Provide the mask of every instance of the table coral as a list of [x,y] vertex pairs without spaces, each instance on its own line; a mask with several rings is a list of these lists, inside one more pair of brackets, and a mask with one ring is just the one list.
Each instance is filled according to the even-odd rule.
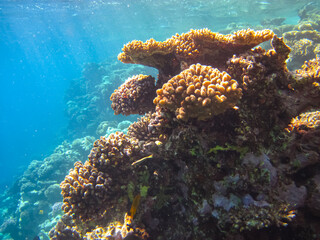
[[116,115],[121,114],[125,115],[136,114],[143,114],[153,109],[152,99],[154,98],[155,92],[155,79],[151,76],[144,75],[140,74],[132,77],[128,79],[116,90],[112,94],[110,98],[112,102],[111,106],[114,111]]
[[154,100],[155,105],[168,110],[176,114],[177,119],[186,121],[190,118],[201,120],[207,120],[218,114],[222,113],[228,109],[234,107],[237,102],[241,97],[241,90],[238,86],[237,81],[233,80],[228,73],[220,71],[209,66],[198,65],[191,65],[190,67],[171,79],[159,89],[157,91],[157,96]]
[[122,50],[123,52],[118,55],[118,59],[125,63],[135,63],[157,68],[160,74],[166,76],[175,75],[185,68],[185,64],[188,66],[195,63],[208,64],[214,67],[223,65],[233,54],[244,52],[261,43],[271,39],[274,33],[270,30],[255,31],[250,29],[237,31],[233,34],[225,35],[213,32],[208,29],[202,29],[200,30],[191,30],[187,33],[175,35],[163,42],[158,42],[153,39],[148,40],[144,43],[141,41],[133,41],[125,45]]

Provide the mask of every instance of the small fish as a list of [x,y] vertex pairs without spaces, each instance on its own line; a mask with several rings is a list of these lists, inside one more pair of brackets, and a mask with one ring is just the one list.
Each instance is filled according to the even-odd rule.
[[133,219],[133,217],[136,213],[138,206],[140,202],[140,199],[141,197],[139,193],[138,195],[136,195],[133,201],[130,211],[130,215]]
[[136,161],[131,164],[132,166],[142,162],[145,160],[153,157],[153,154],[150,155],[145,157],[144,157]]
[[41,215],[45,212],[43,210],[39,210],[39,214]]

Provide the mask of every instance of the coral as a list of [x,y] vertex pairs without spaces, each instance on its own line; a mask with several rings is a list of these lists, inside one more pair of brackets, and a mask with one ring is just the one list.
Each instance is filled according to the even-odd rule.
[[157,96],[154,100],[155,105],[168,110],[176,114],[177,119],[185,121],[189,119],[207,120],[218,114],[222,113],[228,109],[234,107],[237,102],[241,97],[241,90],[238,86],[237,81],[233,80],[228,73],[220,71],[209,66],[198,65],[191,65],[190,68],[185,70],[178,75],[169,80],[162,88],[157,90]]
[[242,85],[240,87],[247,89],[247,85],[250,83],[256,83],[259,79],[264,80],[268,75],[268,69],[272,68],[276,72],[283,73],[287,72],[286,61],[290,52],[290,47],[286,46],[282,39],[274,36],[271,42],[273,48],[267,51],[260,47],[250,50],[243,54],[235,55],[227,61],[227,66],[228,64],[227,72],[237,79],[243,80],[238,83]]
[[159,116],[159,112],[155,112],[146,114],[135,122],[130,125],[128,129],[128,135],[139,140],[139,142],[144,141],[154,141],[159,140],[161,134],[162,139],[163,139],[165,120]]
[[225,35],[212,32],[208,29],[203,29],[199,30],[191,30],[187,33],[181,34],[182,35],[177,34],[163,42],[158,42],[153,39],[149,40],[144,43],[141,41],[133,41],[125,45],[122,50],[123,52],[119,54],[118,59],[125,63],[131,63],[140,64],[157,68],[160,74],[167,76],[171,75],[175,75],[185,68],[185,65],[189,66],[189,65],[197,63],[206,64],[216,67],[223,65],[233,54],[244,52],[265,41],[270,40],[273,36],[273,32],[270,30],[254,31],[250,29],[238,31],[233,34]]
[[121,132],[117,132],[109,135],[108,138],[102,137],[94,143],[94,146],[91,151],[89,155],[89,163],[100,171],[105,171],[116,166],[120,169],[120,167],[126,167],[126,164],[131,163],[136,155],[140,156],[139,155],[139,149],[137,143],[137,141],[129,137]]
[[[286,63],[291,49],[283,41],[269,30],[258,31],[244,30],[227,36],[202,29],[175,36],[163,42],[152,40],[146,42],[134,41],[124,47],[119,59],[126,63],[143,64],[157,68],[159,72],[153,107],[148,108],[149,112],[128,127],[128,134],[117,132],[101,138],[95,142],[88,159],[84,164],[77,162],[61,185],[64,198],[64,210],[71,221],[57,224],[51,235],[53,239],[64,239],[64,228],[82,239],[234,239],[284,239],[297,233],[308,232],[302,240],[312,235],[316,236],[319,225],[318,217],[319,175],[320,136],[318,111],[304,115],[300,113],[320,108],[319,95],[309,93],[318,76],[317,67],[317,63],[313,62],[295,73],[288,71]],[[271,38],[271,49],[267,50],[254,46]],[[123,91],[136,91],[137,85],[123,86]],[[311,218],[308,209],[312,209],[316,212]],[[27,208],[29,203],[25,202],[20,208]],[[125,216],[124,223],[117,222]]]
[[[138,141],[120,132],[109,134],[107,138],[102,136],[99,140],[96,141],[88,157],[88,161],[83,164],[77,161],[74,166],[61,184],[64,205],[62,207],[64,212],[83,222],[88,222],[89,226],[92,222],[104,222],[109,221],[121,214],[121,210],[127,203],[130,196],[134,194],[135,188],[128,190],[135,180],[134,172],[132,172],[132,163],[143,157],[143,152],[139,151]],[[121,205],[118,204],[118,199],[122,199]],[[129,195],[128,191],[131,191]]]
[[308,39],[313,41],[316,42],[320,42],[320,35],[318,31],[312,30],[304,30],[300,31],[293,31],[284,33],[283,36],[287,45],[293,45],[294,42],[298,40],[304,39]]
[[132,224],[132,218],[130,215],[126,214],[125,213],[124,222],[122,225],[120,222],[114,222],[109,224],[106,228],[100,227],[94,229],[93,231],[86,233],[85,240],[98,239],[105,240],[109,240],[118,239],[118,240],[131,238],[130,237],[130,236],[137,240],[140,239],[145,240],[149,238],[149,235],[142,229],[133,227]]
[[292,68],[298,68],[298,66],[303,64],[303,62],[315,57],[318,57],[317,49],[319,48],[320,44],[320,35],[318,31],[311,28],[306,30],[304,26],[301,22],[299,26],[298,24],[298,29],[291,31],[286,32],[283,34],[284,42],[290,46],[292,50],[290,54],[289,65]]
[[303,84],[307,82],[308,83],[310,83],[315,87],[319,89],[320,85],[320,58],[315,58],[317,59],[312,59],[304,63],[304,64],[301,69],[296,70],[296,75],[299,77],[298,82]]
[[84,165],[80,162],[76,162],[74,167],[69,174],[61,184],[61,188],[63,199],[63,204],[62,208],[64,212],[70,215],[73,214],[75,218],[79,218],[84,221],[89,220],[95,216],[102,216],[106,211],[108,207],[108,200],[112,190],[110,184],[111,180],[108,175],[102,172],[98,172],[98,170],[92,166],[87,162]]
[[[75,138],[86,135],[94,135],[97,128],[102,121],[112,121],[112,114],[110,114],[110,96],[124,81],[126,79],[133,75],[140,73],[147,75],[155,75],[158,73],[154,70],[143,66],[132,65],[128,67],[118,61],[113,60],[98,64],[89,63],[84,66],[83,73],[80,78],[72,80],[65,94],[65,99],[66,105],[65,111],[69,121],[68,127],[67,129],[69,138]],[[100,136],[105,134],[105,132],[97,135]],[[106,110],[106,104],[107,103],[108,107]]]
[[[60,193],[59,183],[63,180],[66,174],[73,165],[75,161],[85,160],[93,143],[94,137],[87,136],[79,139],[76,139],[72,142],[64,141],[54,149],[53,153],[43,159],[32,161],[21,177],[17,180],[16,187],[14,192],[16,196],[14,201],[11,195],[6,196],[14,202],[14,205],[5,215],[4,220],[11,219],[16,222],[14,228],[7,228],[6,232],[10,234],[13,239],[33,239],[41,230],[50,217],[54,214],[52,207],[58,202],[63,200]],[[50,221],[54,225],[59,220],[54,218]],[[61,207],[59,207],[60,212],[56,214],[61,214]],[[43,234],[47,234],[46,229]]]
[[111,95],[110,99],[112,102],[111,106],[114,111],[115,115],[121,114],[125,115],[136,114],[143,114],[153,109],[152,99],[154,98],[155,94],[155,80],[152,76],[148,76],[140,74],[132,77],[128,79]]
[[303,113],[296,117],[292,119],[287,129],[289,132],[295,130],[299,132],[303,132],[309,129],[312,129],[319,128],[320,124],[320,111],[314,111],[312,112],[307,112]]
[[73,222],[72,217],[66,214],[62,216],[62,217],[58,222],[54,228],[50,230],[49,235],[50,239],[55,240],[81,240],[83,239],[80,234],[79,232],[80,232],[75,225],[74,220]]

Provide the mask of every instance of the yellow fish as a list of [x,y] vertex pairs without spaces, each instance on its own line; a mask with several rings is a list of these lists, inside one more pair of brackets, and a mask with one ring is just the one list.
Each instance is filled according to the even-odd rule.
[[138,195],[136,195],[133,201],[130,211],[130,215],[133,219],[133,217],[136,213],[138,206],[140,202],[140,199],[141,197],[139,193]]
[[44,213],[43,210],[39,210],[39,214],[42,215]]
[[142,162],[145,160],[153,157],[153,154],[150,155],[145,157],[144,157],[136,161],[131,164],[132,166]]

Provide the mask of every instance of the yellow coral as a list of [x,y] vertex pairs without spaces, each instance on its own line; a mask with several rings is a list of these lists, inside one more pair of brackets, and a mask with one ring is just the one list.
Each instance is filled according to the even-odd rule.
[[149,238],[149,236],[145,230],[143,229],[137,228],[133,228],[132,225],[132,217],[126,213],[124,219],[124,224],[121,224],[121,223],[117,221],[110,224],[105,228],[103,227],[98,227],[96,228],[91,232],[86,233],[86,235],[85,239],[90,240],[97,239],[106,240],[119,239],[117,240],[125,239],[129,236],[134,236],[135,238],[133,239],[138,239],[145,240]]
[[296,73],[299,78],[297,81],[297,84],[312,84],[312,85],[316,91],[319,91],[320,89],[320,59],[318,58],[317,58],[305,62],[301,69],[296,70]]
[[175,112],[177,118],[186,121],[190,118],[195,118],[201,120],[205,120],[209,119],[214,115],[220,114],[227,109],[235,106],[236,102],[240,99],[242,92],[238,85],[237,81],[233,80],[228,73],[218,71],[220,70],[208,66],[198,65],[191,65],[189,69],[185,70],[178,75],[169,80],[162,88],[157,90],[157,96],[154,100],[154,103],[159,107],[167,109],[170,111]]
[[142,60],[142,59],[152,55],[154,54],[158,54],[165,55],[171,53],[174,45],[172,43],[174,42],[170,39],[169,39],[163,42],[158,42],[153,39],[150,39],[145,42],[135,40],[125,45],[122,50],[123,52],[118,55],[118,59],[123,62],[126,63],[139,63],[138,60]]
[[287,131],[291,132],[292,131],[295,129],[299,132],[305,131],[303,129],[303,128],[314,129],[319,127],[320,125],[320,111],[312,111],[314,112],[309,112],[303,113],[296,117],[292,119],[287,129]]
[[180,35],[178,34],[162,42],[158,42],[153,39],[148,40],[144,43],[140,41],[135,40],[125,45],[122,50],[123,52],[118,55],[119,60],[125,63],[132,63],[141,64],[158,68],[164,68],[167,63],[174,65],[175,60],[184,61],[200,57],[206,62],[211,65],[218,62],[216,59],[221,59],[225,60],[230,57],[235,53],[243,52],[265,41],[272,39],[274,33],[270,30],[255,31],[250,29],[238,31],[233,34],[225,35],[213,32],[208,29],[194,30],[193,29],[188,32]]
[[320,59],[318,58],[310,60],[306,62],[305,62],[301,69],[299,69],[295,72],[298,74],[302,77],[309,77],[314,79],[319,78],[320,78]]
[[307,39],[311,40],[315,42],[320,42],[320,34],[318,31],[314,30],[305,30],[301,31],[292,31],[284,33],[283,36],[286,44],[293,45],[294,45],[295,42],[302,39]]

